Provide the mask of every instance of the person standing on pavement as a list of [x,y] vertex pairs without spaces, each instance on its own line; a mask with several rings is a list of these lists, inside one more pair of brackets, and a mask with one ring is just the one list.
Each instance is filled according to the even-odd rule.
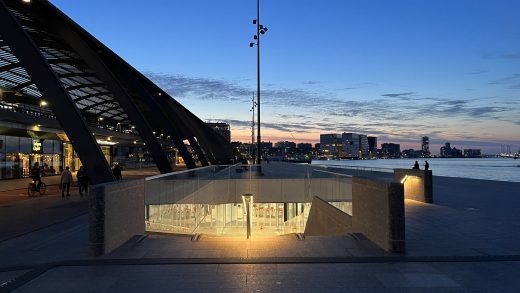
[[60,182],[62,197],[64,197],[65,191],[66,188],[66,195],[67,197],[70,196],[70,186],[73,181],[72,175],[70,171],[68,165],[65,170],[62,172]]
[[87,195],[88,193],[88,185],[89,183],[88,176],[83,166],[81,166],[76,175],[78,183],[79,191],[80,196],[83,196],[83,193],[84,191]]
[[119,164],[116,163],[112,171],[113,171],[113,174],[116,180],[122,180],[122,169]]

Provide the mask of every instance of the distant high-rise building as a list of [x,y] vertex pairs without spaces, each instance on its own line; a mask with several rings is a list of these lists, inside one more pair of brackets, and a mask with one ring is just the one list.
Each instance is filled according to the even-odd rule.
[[228,123],[220,122],[206,122],[206,124],[223,137],[229,142],[231,142],[231,137],[230,126]]
[[450,142],[446,142],[444,146],[440,148],[440,156],[443,157],[451,157],[451,146]]
[[455,147],[451,148],[451,144],[448,142],[446,142],[444,146],[440,148],[440,156],[443,157],[461,157],[463,156],[463,152]]
[[[343,133],[341,137],[343,146],[343,156],[345,157],[356,158],[360,156],[360,138],[359,134],[353,133]],[[367,150],[368,148],[368,141],[367,143]]]
[[464,157],[471,157],[473,158],[478,157],[482,157],[481,150],[479,149],[464,149]]
[[425,136],[423,137],[422,138],[422,151],[425,156],[430,156],[429,145],[429,137]]
[[273,143],[269,141],[267,142],[262,141],[261,143],[261,147],[262,149],[266,149],[268,150],[273,148]]
[[383,156],[391,158],[394,157],[399,157],[400,155],[400,144],[388,143],[383,143],[381,146],[382,154]]
[[368,158],[369,156],[369,146],[368,139],[366,135],[360,134],[359,137],[359,150],[360,158]]
[[377,137],[374,137],[370,136],[368,137],[367,137],[369,148],[369,152],[372,154],[376,154],[377,150]]
[[341,151],[342,153],[342,138],[340,134],[320,134],[320,150],[323,155],[327,158],[331,159],[338,158],[340,154]]
[[296,143],[289,141],[280,141],[275,143],[275,148],[285,149],[292,148],[296,148]]
[[298,143],[296,147],[298,147],[296,148],[304,151],[308,151],[312,150],[312,144],[310,143]]

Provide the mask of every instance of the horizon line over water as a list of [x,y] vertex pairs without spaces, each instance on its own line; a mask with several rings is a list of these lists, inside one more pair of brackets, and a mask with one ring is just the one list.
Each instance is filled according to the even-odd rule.
[[427,160],[434,176],[440,176],[464,178],[488,180],[512,182],[520,182],[520,160],[516,160],[507,158],[410,158],[405,159],[388,159],[366,160],[312,160],[313,165],[333,166],[343,168],[356,168],[360,167],[365,168],[375,168],[373,171],[392,172],[394,168],[411,169],[416,161],[418,161],[422,170],[424,170],[424,161]]

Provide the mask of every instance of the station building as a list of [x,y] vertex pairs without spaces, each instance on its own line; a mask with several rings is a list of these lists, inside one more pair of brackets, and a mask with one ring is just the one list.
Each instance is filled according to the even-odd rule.
[[93,184],[115,180],[110,171],[111,164],[117,163],[127,168],[156,165],[162,174],[172,172],[174,164],[182,164],[189,168],[220,163],[228,163],[235,159],[235,153],[229,142],[164,91],[47,1],[39,0],[24,1],[18,0],[1,0],[0,5],[0,179],[17,178],[28,176],[30,167],[38,161],[46,173],[58,173],[67,165],[74,171],[84,164]]

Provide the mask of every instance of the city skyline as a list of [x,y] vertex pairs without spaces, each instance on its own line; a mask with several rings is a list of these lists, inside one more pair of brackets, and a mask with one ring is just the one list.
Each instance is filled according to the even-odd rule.
[[[262,22],[270,29],[263,42],[262,77],[263,85],[262,138],[271,141],[319,142],[319,133],[338,132],[353,132],[376,136],[379,142],[399,142],[403,148],[420,149],[420,136],[429,136],[432,152],[437,153],[440,146],[448,141],[463,148],[480,148],[485,153],[499,152],[503,144],[510,145],[515,152],[520,146],[520,105],[518,97],[520,90],[520,23],[515,14],[520,5],[511,1],[491,1],[475,3],[471,1],[442,1],[428,2],[410,1],[365,3],[300,1],[297,6],[288,1],[262,1]],[[256,82],[255,51],[247,47],[255,31],[252,22],[256,9],[255,1],[215,1],[165,2],[151,7],[141,3],[91,1],[87,4],[60,0],[52,0],[54,4],[134,66],[143,72],[201,118],[225,121],[231,124],[233,140],[249,141],[250,137],[250,102]]]

